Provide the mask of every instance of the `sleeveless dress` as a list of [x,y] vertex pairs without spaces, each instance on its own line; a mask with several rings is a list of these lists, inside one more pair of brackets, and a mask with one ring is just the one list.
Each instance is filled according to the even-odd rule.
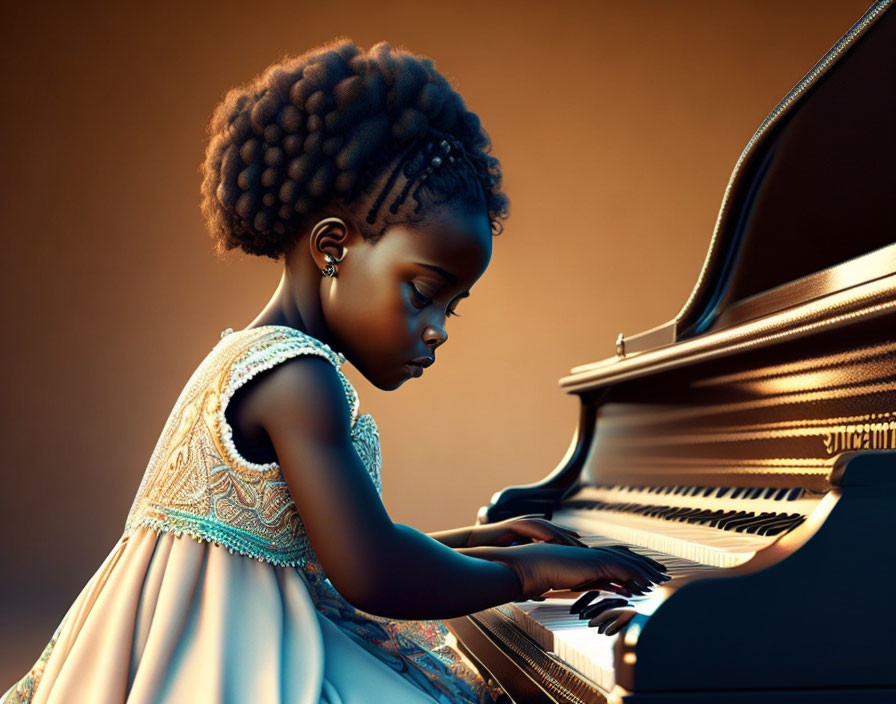
[[141,704],[264,704],[295,703],[484,704],[500,696],[501,689],[476,671],[442,621],[389,620],[359,611],[341,597],[325,575],[309,541],[277,462],[253,464],[238,453],[224,411],[233,393],[255,375],[297,355],[318,355],[335,364],[350,407],[352,441],[379,494],[381,458],[377,425],[369,414],[358,415],[359,397],[340,369],[346,358],[317,339],[288,326],[268,325],[234,332],[229,327],[189,379],[164,426],[128,514],[123,534],[64,616],[32,669],[0,697],[0,704],[114,703]]

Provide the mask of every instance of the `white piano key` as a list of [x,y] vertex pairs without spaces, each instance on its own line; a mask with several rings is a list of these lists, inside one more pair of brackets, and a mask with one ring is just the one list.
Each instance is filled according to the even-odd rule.
[[542,602],[527,602],[511,604],[508,613],[518,625],[547,651],[552,653],[604,690],[609,692],[615,684],[614,645],[617,635],[607,636],[588,626],[588,622],[570,614],[569,609],[576,599],[547,599]]
[[581,534],[583,542],[589,543],[589,538],[607,538],[652,549],[669,555],[681,557],[693,562],[720,567],[733,567],[749,560],[758,551],[773,543],[780,536],[766,536],[722,530],[701,525],[675,522],[622,513],[597,510],[560,509],[553,514],[551,520],[559,525],[573,529]]

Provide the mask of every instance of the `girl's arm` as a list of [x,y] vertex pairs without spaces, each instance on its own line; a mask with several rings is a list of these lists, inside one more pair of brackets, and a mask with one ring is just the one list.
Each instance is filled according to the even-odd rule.
[[333,585],[348,601],[366,612],[387,617],[422,620],[449,618],[482,610],[555,587],[569,587],[611,574],[650,584],[634,558],[599,557],[592,549],[540,544],[501,548],[472,548],[473,553],[465,555],[442,544],[423,533],[391,521],[359,456],[352,445],[349,420],[351,414],[337,372],[327,360],[311,356],[301,356],[287,361],[256,377],[243,408],[264,428],[273,443],[277,458],[314,550]]
[[317,356],[300,356],[282,363],[257,376],[247,394],[244,409],[269,435],[283,474],[315,552],[332,584],[350,603],[367,612],[388,617],[416,619],[450,618],[518,599],[521,586],[513,571],[500,563],[464,556],[412,528],[392,523],[350,438],[350,411],[341,381],[331,363]]

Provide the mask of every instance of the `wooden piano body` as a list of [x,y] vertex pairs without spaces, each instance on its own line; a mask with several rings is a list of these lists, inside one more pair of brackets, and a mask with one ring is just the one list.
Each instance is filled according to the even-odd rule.
[[569,598],[510,604],[449,622],[463,647],[519,702],[715,702],[896,702],[896,401],[896,11],[889,0],[874,4],[769,115],[746,147],[729,182],[707,258],[692,296],[671,323],[631,338],[619,337],[615,358],[574,368],[559,384],[581,400],[580,418],[570,448],[556,470],[540,483],[502,490],[479,514],[483,523],[536,512],[579,531],[590,544],[624,543],[675,566],[673,581],[634,602],[639,612],[620,634],[608,637],[568,615]]

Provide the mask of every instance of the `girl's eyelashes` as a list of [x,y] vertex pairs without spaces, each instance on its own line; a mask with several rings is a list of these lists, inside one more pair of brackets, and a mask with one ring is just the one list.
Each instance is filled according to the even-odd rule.
[[[415,304],[415,307],[422,309],[433,303],[433,298],[424,296],[411,281],[407,283],[410,287]],[[459,317],[454,308],[450,308],[446,313],[446,317],[452,316]]]
[[432,298],[427,297],[422,294],[412,282],[408,282],[414,299],[416,304],[416,307],[423,308],[431,304],[432,302]]

